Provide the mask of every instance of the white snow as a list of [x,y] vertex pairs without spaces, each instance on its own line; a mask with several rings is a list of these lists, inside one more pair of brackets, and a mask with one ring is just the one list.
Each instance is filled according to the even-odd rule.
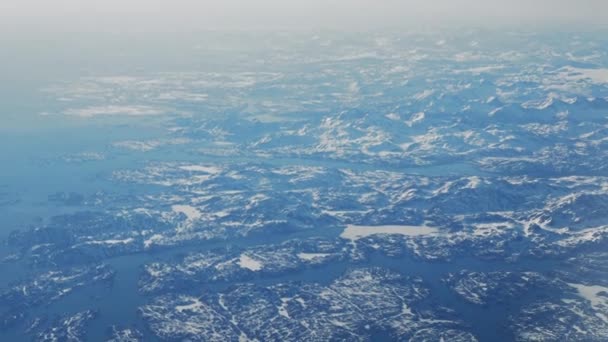
[[187,218],[190,221],[196,220],[202,217],[202,214],[198,209],[188,205],[173,205],[172,207],[172,211],[178,213],[183,213]]
[[410,119],[410,120],[405,121],[406,125],[407,125],[410,127],[411,127],[415,124],[424,120],[425,116],[425,113],[423,112],[420,112],[413,114]]
[[473,234],[475,236],[482,236],[499,235],[506,230],[514,229],[515,225],[510,222],[496,222],[494,223],[478,223],[471,225],[474,229]]
[[491,66],[485,66],[466,69],[456,70],[452,71],[456,74],[469,73],[473,74],[478,75],[482,73],[490,72],[500,70],[505,68],[505,66],[503,65],[493,65]]
[[311,260],[320,258],[324,258],[331,254],[325,253],[299,253],[297,254],[298,258],[299,258],[303,260]]
[[590,301],[593,307],[603,304],[608,304],[608,298],[597,295],[603,291],[608,292],[608,287],[599,286],[595,285],[587,286],[588,285],[570,283],[569,285],[577,289],[580,296]]
[[89,118],[97,116],[119,115],[126,116],[151,116],[163,114],[161,110],[156,108],[145,106],[131,106],[110,105],[106,106],[94,106],[76,109],[66,110],[65,115],[76,116],[85,118]]
[[322,214],[324,214],[335,217],[340,218],[347,218],[352,215],[363,215],[371,211],[372,210],[345,210],[341,211],[333,210],[321,210]]
[[420,236],[438,233],[438,229],[433,227],[423,226],[392,225],[376,226],[366,226],[350,225],[350,223],[340,236],[341,238],[354,241],[365,237],[380,234],[395,234],[409,236]]
[[188,301],[189,300],[193,301],[189,304],[185,305],[179,305],[175,307],[175,311],[181,313],[184,311],[188,311],[195,312],[200,310],[200,309],[204,304],[197,298],[192,297],[188,297]]
[[159,141],[140,141],[129,140],[125,141],[120,141],[113,144],[114,147],[123,148],[143,152],[147,152],[153,150],[157,148],[161,145]]
[[257,339],[252,339],[248,337],[245,333],[241,332],[239,336],[239,337],[238,341],[241,342],[258,341]]
[[402,306],[402,314],[405,315],[410,316],[414,315],[414,314],[410,307],[405,303],[403,303]]
[[435,91],[430,89],[428,89],[414,95],[414,99],[419,101],[427,98],[435,93]]
[[259,261],[252,258],[242,253],[239,259],[238,264],[241,268],[245,268],[250,270],[253,271],[258,271],[262,269],[263,268],[263,264]]
[[127,149],[135,151],[143,152],[147,152],[158,148],[164,145],[177,145],[186,144],[190,142],[190,140],[186,138],[173,138],[175,139],[157,140],[151,140],[143,141],[131,140],[119,141],[112,144],[114,147]]
[[306,308],[306,303],[304,299],[297,297],[299,298],[295,298],[296,301],[304,308]]
[[401,119],[399,115],[395,113],[388,113],[390,114],[386,114],[385,117],[391,120],[396,121],[400,120]]
[[127,239],[119,240],[117,239],[101,240],[87,241],[86,244],[108,245],[112,245],[127,244],[134,242],[134,238],[125,238]]
[[594,309],[603,312],[597,312],[595,315],[607,323],[608,323],[608,316],[602,313],[608,311],[608,298],[604,296],[598,294],[602,292],[608,293],[608,287],[594,285],[586,286],[588,285],[570,283],[569,285],[577,289],[579,296],[589,301]]
[[360,89],[359,86],[358,82],[354,81],[349,84],[348,89],[349,93],[358,93]]
[[534,109],[543,110],[549,108],[554,103],[556,99],[559,100],[560,98],[558,94],[552,92],[548,94],[546,98],[538,100],[532,100],[522,103],[522,108],[527,109]]
[[277,307],[279,315],[280,315],[286,318],[291,318],[287,309],[287,304],[289,300],[288,298],[281,298],[282,305],[281,303],[281,305]]
[[149,238],[144,241],[144,247],[147,248],[148,248],[154,244],[163,240],[164,236],[160,234],[154,234]]
[[152,263],[154,264],[147,265],[145,266],[145,270],[147,274],[151,277],[153,277],[157,278],[165,275],[172,271],[172,267],[159,263]]
[[591,82],[601,84],[608,83],[608,68],[593,69],[575,68],[577,67],[566,66],[560,70],[559,76],[563,79],[567,81],[574,82],[581,80],[590,80]]
[[489,184],[488,182],[484,180],[477,176],[473,176],[468,178],[468,184],[467,184],[462,188],[465,189],[473,189],[477,188],[482,184]]
[[211,174],[217,174],[221,172],[221,168],[214,166],[193,165],[186,165],[178,167],[182,170],[193,172],[201,172]]

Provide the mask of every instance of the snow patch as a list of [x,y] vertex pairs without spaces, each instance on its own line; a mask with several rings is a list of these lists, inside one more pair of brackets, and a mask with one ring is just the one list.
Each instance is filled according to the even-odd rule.
[[163,114],[163,112],[159,109],[147,106],[129,106],[109,105],[107,106],[94,106],[76,109],[71,109],[64,112],[64,114],[71,116],[76,116],[86,118],[91,118],[97,116],[154,116]]
[[380,234],[393,234],[409,236],[418,236],[434,234],[438,233],[438,229],[434,227],[422,226],[393,225],[375,226],[366,226],[350,225],[350,223],[340,236],[341,238],[354,241],[369,236]]
[[201,172],[211,174],[216,174],[220,173],[222,169],[218,167],[214,166],[193,165],[185,165],[179,167],[181,170],[193,172]]
[[331,254],[325,253],[298,253],[297,255],[300,259],[309,261],[310,260],[318,259],[319,258],[324,258]]
[[242,253],[239,259],[238,264],[241,268],[245,268],[255,272],[260,270],[263,268],[263,264],[259,261],[252,258]]
[[574,82],[582,80],[588,80],[593,83],[602,84],[608,83],[608,68],[593,69],[575,68],[577,67],[566,66],[560,70],[559,76],[563,79],[567,81]]
[[420,112],[413,114],[410,119],[410,120],[405,121],[405,124],[411,127],[415,124],[424,120],[425,118],[425,113],[423,112]]
[[193,221],[198,219],[202,217],[202,214],[198,209],[188,205],[173,205],[172,207],[172,211],[176,213],[181,213],[185,215],[189,221]]
[[197,298],[191,297],[187,299],[193,301],[189,304],[183,305],[178,305],[175,307],[175,311],[181,313],[184,311],[196,312],[200,311],[204,304]]
[[386,114],[385,117],[391,120],[396,121],[400,120],[401,119],[399,115],[395,113],[388,113],[390,114]]
[[101,240],[87,241],[86,244],[105,245],[114,245],[129,244],[135,241],[133,238],[127,238],[125,239],[119,240],[117,239]]
[[[567,285],[577,289],[579,296],[589,301],[591,305],[595,310],[604,312],[608,307],[608,297],[600,293],[608,293],[608,287],[606,287],[595,285],[587,286],[587,285],[571,283]],[[600,312],[595,315],[604,321],[604,322],[608,323],[608,316]]]

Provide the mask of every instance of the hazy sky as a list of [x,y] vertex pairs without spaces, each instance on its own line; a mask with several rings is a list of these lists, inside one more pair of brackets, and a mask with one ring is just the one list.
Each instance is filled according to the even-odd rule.
[[517,26],[521,24],[590,26],[605,25],[608,17],[608,0],[212,0],[1,0],[0,5],[0,17],[3,29],[58,29],[162,31],[223,28],[372,28],[388,26],[431,25],[467,24],[484,26],[497,24]]

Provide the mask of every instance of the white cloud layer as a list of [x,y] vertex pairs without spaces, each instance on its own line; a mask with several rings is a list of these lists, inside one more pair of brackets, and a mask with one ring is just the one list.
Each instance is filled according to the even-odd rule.
[[150,31],[226,28],[358,28],[362,29],[386,26],[406,26],[412,24],[434,25],[439,24],[472,24],[476,25],[509,24],[516,26],[520,24],[569,24],[583,26],[605,25],[605,18],[608,12],[608,1],[604,0],[211,0],[56,0],[52,1],[34,0],[0,0],[0,16],[5,26],[22,27],[80,28],[84,30],[127,29]]

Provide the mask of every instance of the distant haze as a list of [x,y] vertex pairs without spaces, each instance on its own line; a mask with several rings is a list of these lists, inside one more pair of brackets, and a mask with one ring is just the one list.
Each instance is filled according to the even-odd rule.
[[361,29],[390,27],[427,26],[509,26],[518,27],[522,25],[545,26],[569,25],[579,28],[591,28],[605,25],[608,17],[608,0],[602,0],[213,0],[94,0],[5,0],[0,2],[0,28],[4,31],[41,30],[124,31],[152,31],[156,32],[207,29],[264,29],[268,28],[301,29]]

